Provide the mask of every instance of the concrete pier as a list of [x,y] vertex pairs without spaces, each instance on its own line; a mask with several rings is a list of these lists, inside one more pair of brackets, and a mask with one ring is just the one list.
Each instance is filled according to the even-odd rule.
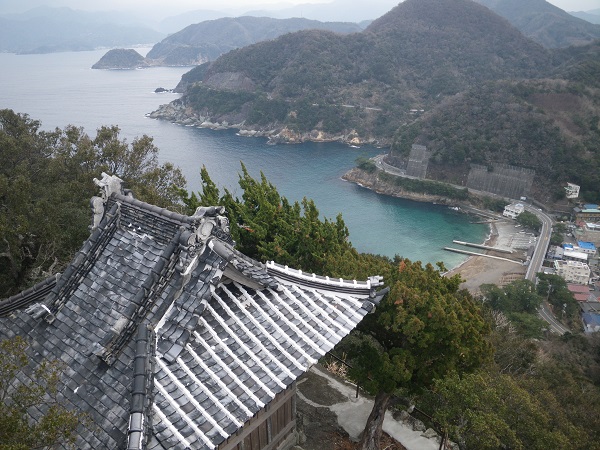
[[448,247],[443,247],[444,250],[468,255],[473,256],[479,256],[506,261],[520,265],[522,265],[522,262],[513,260],[507,258],[499,257],[496,256],[473,252],[465,250]]
[[478,244],[461,241],[455,240],[453,240],[453,243],[470,247],[478,248],[486,250],[490,250],[498,252],[512,254],[513,250],[506,249],[488,246],[482,244]]

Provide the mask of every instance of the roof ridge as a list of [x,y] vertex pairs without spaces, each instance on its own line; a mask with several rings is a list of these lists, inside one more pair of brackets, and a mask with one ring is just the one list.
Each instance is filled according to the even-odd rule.
[[350,280],[333,277],[317,275],[314,273],[303,272],[302,270],[290,268],[289,266],[279,264],[273,261],[269,261],[265,264],[269,273],[283,278],[292,279],[307,285],[318,285],[329,286],[337,290],[342,289],[348,289],[356,291],[369,291],[382,285],[383,277],[379,276],[373,276],[364,281]]
[[131,302],[100,344],[101,348],[95,353],[110,365],[114,362],[123,348],[134,334],[140,322],[149,313],[157,298],[168,284],[163,282],[176,269],[178,261],[180,239],[184,231],[181,227],[178,232],[171,240],[159,257],[151,271],[138,290]]
[[119,204],[114,204],[106,215],[105,214],[98,227],[95,229],[69,265],[47,298],[49,312],[45,316],[46,320],[51,323],[54,321],[56,315],[79,282],[93,266],[100,254],[112,237],[117,228],[120,214],[119,209]]
[[55,286],[62,275],[57,273],[41,281],[24,291],[0,301],[0,317],[5,317],[14,311],[30,305],[36,302],[42,301],[52,290]]
[[120,194],[115,192],[111,196],[114,200],[123,203],[127,203],[132,206],[159,216],[162,218],[183,224],[190,224],[194,222],[194,217],[172,211],[168,209],[147,203],[137,199],[129,195]]

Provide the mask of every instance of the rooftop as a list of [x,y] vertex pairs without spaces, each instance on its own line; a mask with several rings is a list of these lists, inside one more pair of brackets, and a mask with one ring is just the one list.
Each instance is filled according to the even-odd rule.
[[234,435],[269,402],[349,333],[378,302],[379,276],[360,282],[315,276],[271,263],[261,264],[235,250],[223,207],[200,207],[193,216],[185,216],[150,205],[123,194],[117,181],[107,176],[97,181],[104,194],[92,200],[94,213],[93,232],[64,273],[18,295],[0,302],[0,339],[26,335],[31,369],[47,358],[65,361],[63,402],[90,415],[91,422],[78,431],[78,448],[169,449],[173,448],[212,449]]

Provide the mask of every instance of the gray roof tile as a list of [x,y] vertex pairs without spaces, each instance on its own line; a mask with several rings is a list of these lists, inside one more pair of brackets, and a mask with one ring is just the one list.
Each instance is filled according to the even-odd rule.
[[[186,244],[200,220],[212,220],[210,214],[220,212],[207,209],[204,216],[187,217],[120,195],[113,195],[106,204],[109,212],[59,280],[54,278],[43,285],[0,303],[0,317],[4,306],[13,316],[0,320],[0,336],[25,335],[32,341],[28,351],[31,361],[30,371],[45,358],[59,358],[66,363],[64,397],[68,404],[89,414],[92,420],[79,431],[77,446],[83,448],[126,448],[130,415],[141,408],[149,428],[144,430],[149,450],[185,448],[184,441],[193,449],[208,449],[207,442],[217,445],[235,432],[260,409],[260,403],[267,404],[357,324],[367,312],[362,306],[369,299],[370,285],[309,276],[274,264],[262,265],[233,249],[230,237],[221,229],[212,237],[216,251],[206,247],[189,277],[181,274],[177,264],[187,253]],[[44,301],[54,314],[52,323],[19,311],[19,306]],[[147,323],[156,335],[149,339],[141,330]],[[224,273],[238,273],[240,282],[231,282]]]

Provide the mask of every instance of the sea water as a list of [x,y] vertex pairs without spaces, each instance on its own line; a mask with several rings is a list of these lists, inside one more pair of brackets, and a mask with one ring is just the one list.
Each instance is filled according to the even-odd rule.
[[[443,246],[451,246],[453,239],[481,243],[489,231],[485,225],[471,223],[472,218],[442,206],[383,196],[341,179],[342,175],[354,166],[356,157],[371,157],[386,150],[369,147],[354,148],[338,143],[307,143],[295,145],[267,145],[266,139],[236,136],[235,130],[217,131],[182,126],[147,118],[146,114],[177,98],[177,94],[153,92],[159,86],[170,90],[190,68],[152,68],[133,70],[92,70],[92,66],[107,50],[88,51],[35,55],[0,54],[0,108],[9,108],[41,121],[43,129],[63,128],[69,124],[84,128],[92,137],[102,125],[119,125],[122,137],[130,141],[145,134],[152,137],[160,152],[160,161],[170,161],[181,168],[188,181],[188,190],[198,190],[200,186],[200,169],[204,164],[219,187],[228,189],[238,196],[242,194],[237,184],[242,161],[253,176],[258,177],[261,172],[291,201],[301,201],[303,197],[312,198],[323,216],[333,220],[340,212],[350,231],[350,240],[359,251],[393,256],[397,254],[423,263],[443,261],[448,268],[463,261],[465,256],[444,251]],[[149,49],[138,49],[143,55]]]

